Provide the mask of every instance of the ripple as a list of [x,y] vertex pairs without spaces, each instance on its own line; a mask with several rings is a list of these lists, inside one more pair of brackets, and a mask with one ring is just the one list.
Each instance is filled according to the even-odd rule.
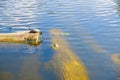
[[[0,61],[3,66],[7,71],[4,61],[6,61],[5,56],[9,56],[9,54],[13,55],[11,54],[17,55],[18,52],[21,57],[23,60],[19,64],[18,62],[16,69],[11,70],[10,72],[14,72],[15,70],[20,76],[18,77],[21,79],[31,78],[39,79],[43,80],[57,80],[61,79],[66,80],[75,79],[77,72],[80,77],[77,77],[78,79],[85,76],[84,75],[79,73],[80,70],[85,68],[78,68],[81,66],[81,62],[85,64],[86,66],[91,80],[107,80],[111,79],[115,80],[116,78],[116,73],[109,67],[114,65],[113,64],[110,57],[111,53],[120,53],[120,48],[119,50],[120,44],[120,22],[119,5],[120,1],[118,0],[63,0],[53,0],[51,1],[47,0],[41,1],[43,0],[1,0],[0,5],[0,33],[6,32],[7,33],[26,30],[29,28],[39,28],[43,33],[42,37],[43,43],[41,46],[34,47],[27,46],[29,45],[20,44],[4,43],[0,43],[0,55],[4,55],[3,60]],[[50,28],[57,28],[69,34],[70,35],[64,35],[63,33],[62,38],[63,38],[67,40],[70,46],[66,46],[69,47],[72,49],[66,49],[57,50],[53,51],[50,46],[51,44],[50,38],[51,36],[49,32]],[[40,69],[47,63],[48,63],[49,70],[44,70]],[[51,78],[51,73],[54,78],[59,77],[59,79],[55,79]],[[40,62],[44,63],[39,66],[38,68],[38,63],[42,63]],[[13,29],[8,29],[9,26],[13,27]],[[60,42],[61,39],[57,38],[54,39],[56,39]],[[75,53],[70,54],[73,49]],[[14,61],[16,57],[12,57],[13,62]],[[64,42],[60,44],[64,47],[67,45],[62,45]],[[61,53],[56,53],[56,51],[61,51]],[[38,60],[39,58],[37,57],[41,57],[40,61]],[[14,62],[10,64],[14,66]],[[42,70],[42,71],[40,75],[39,72],[40,71],[41,71]],[[98,54],[100,53],[106,53],[104,54]],[[18,64],[22,65],[18,67]],[[30,64],[30,61],[34,61],[32,62]],[[38,53],[42,53],[43,54],[38,54]],[[42,56],[40,55],[44,55],[44,57]],[[8,54],[3,54],[6,53]],[[107,55],[105,54],[108,53]],[[47,56],[50,55],[49,57]],[[28,70],[31,69],[30,71]],[[19,73],[20,70],[20,74]]]
[[5,8],[3,6],[2,14],[0,16],[5,16],[3,17],[2,18],[0,25],[9,26],[26,25],[35,23],[37,15],[36,12],[37,8],[37,4],[39,4],[35,1],[31,0],[30,2],[26,1],[19,0],[15,2],[13,1],[15,0],[12,0],[8,2],[6,0],[4,3],[7,8],[3,9]]

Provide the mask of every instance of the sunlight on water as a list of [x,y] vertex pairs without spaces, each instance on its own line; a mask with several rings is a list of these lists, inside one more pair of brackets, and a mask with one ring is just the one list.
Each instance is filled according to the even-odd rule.
[[0,14],[1,12],[0,16],[5,16],[1,19],[0,20],[0,25],[7,26],[16,26],[27,25],[35,23],[37,17],[36,12],[37,14],[37,2],[39,1],[35,0],[15,0],[17,1],[13,0],[9,0],[11,1],[2,1],[5,7],[1,8],[0,9],[1,10]]
[[[50,1],[46,0],[0,0],[0,75],[0,79],[7,80],[7,79],[12,80],[70,80],[119,80],[120,76],[120,55],[119,57],[120,49],[120,9],[120,0],[54,0]],[[37,41],[39,44],[32,45],[25,42],[23,38],[30,34],[24,33],[24,34],[20,32],[27,31],[31,28],[34,29],[38,29],[44,33],[41,35],[37,34],[33,35],[31,34],[30,38],[36,38],[35,44]],[[40,37],[42,43],[39,43],[38,37]]]

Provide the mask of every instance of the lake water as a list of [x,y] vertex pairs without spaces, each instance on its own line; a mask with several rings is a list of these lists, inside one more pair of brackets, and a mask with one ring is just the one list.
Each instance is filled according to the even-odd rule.
[[[0,80],[62,80],[71,80],[73,79],[59,78],[63,75],[67,75],[67,71],[65,74],[57,73],[56,75],[57,71],[61,71],[57,67],[63,66],[61,65],[57,66],[56,65],[56,70],[50,66],[56,61],[52,61],[54,56],[56,56],[54,51],[51,47],[52,43],[51,44],[50,30],[53,29],[58,29],[65,33],[63,33],[64,38],[68,43],[70,48],[74,53],[74,55],[78,57],[80,61],[82,61],[85,67],[88,74],[88,79],[91,80],[119,80],[120,78],[120,22],[120,1],[118,0],[50,0],[0,0],[0,33],[8,33],[16,31],[22,31],[31,28],[39,28],[43,33],[41,37],[42,43],[38,46],[30,46],[25,44],[9,43],[0,43]],[[9,27],[14,27],[10,30]],[[67,76],[71,78],[71,75]],[[76,74],[78,76],[82,76],[80,75]]]

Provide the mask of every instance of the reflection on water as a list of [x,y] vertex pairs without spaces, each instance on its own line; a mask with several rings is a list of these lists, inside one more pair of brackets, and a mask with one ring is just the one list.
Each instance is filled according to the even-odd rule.
[[52,61],[50,61],[50,65],[51,64],[53,68],[52,68],[55,72],[58,77],[58,79],[56,80],[75,80],[73,79],[78,80],[88,80],[88,76],[87,71],[85,67],[82,62],[83,61],[79,61],[77,57],[77,56],[74,55],[73,50],[72,52],[66,42],[59,34],[62,33],[61,31],[56,29],[52,29],[50,32],[52,36],[51,39],[53,44],[56,43],[57,43],[60,47],[54,51],[56,52],[52,59]]
[[84,38],[82,39],[84,43],[88,46],[94,51],[98,53],[107,53],[107,51],[98,43],[96,43],[98,42],[94,40],[94,37],[93,39],[90,33],[89,33],[85,30],[83,30],[80,35],[80,36]]
[[[4,76],[9,76],[9,79],[16,80],[25,80],[29,79],[40,80],[81,80],[79,79],[86,80],[119,80],[119,54],[113,54],[116,53],[120,53],[120,27],[119,4],[119,0],[53,0],[51,1],[45,0],[0,0],[0,33],[6,32],[10,33],[13,32],[22,31],[27,29],[31,27],[34,28],[38,28],[44,33],[40,36],[43,41],[41,45],[37,45],[31,47],[25,44],[9,43],[0,43],[0,74],[3,76],[2,79],[8,79]],[[57,42],[59,45],[58,49],[52,49],[51,44]],[[9,25],[13,28],[7,31]],[[61,31],[66,32],[61,34]],[[60,30],[53,29],[55,28],[60,29]],[[53,32],[49,33],[49,31],[50,30]],[[52,37],[51,34],[55,34]],[[104,52],[106,54],[100,54]]]
[[[37,0],[2,0],[0,3],[2,4],[0,8],[0,17],[2,17],[1,19],[0,20],[0,25],[7,26],[16,26],[27,25],[35,23],[37,16],[36,14],[38,9],[37,10],[38,2]],[[5,16],[3,17],[1,16]]]
[[112,0],[115,1],[117,10],[117,13],[120,17],[120,0]]

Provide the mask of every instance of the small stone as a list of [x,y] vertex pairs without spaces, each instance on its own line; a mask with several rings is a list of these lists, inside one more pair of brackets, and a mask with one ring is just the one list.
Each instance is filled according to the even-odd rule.
[[54,43],[54,45],[53,43],[51,47],[54,49],[60,48],[58,47],[60,46],[56,43]]

